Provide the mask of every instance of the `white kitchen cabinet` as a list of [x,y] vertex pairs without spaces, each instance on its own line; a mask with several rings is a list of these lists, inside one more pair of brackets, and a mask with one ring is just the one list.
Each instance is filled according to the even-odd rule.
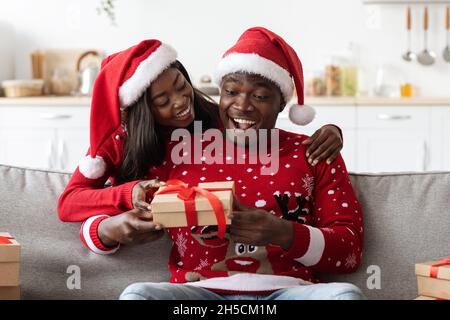
[[311,136],[316,130],[327,124],[334,124],[340,127],[343,133],[344,139],[344,146],[341,152],[343,158],[346,164],[347,170],[354,171],[357,169],[356,160],[356,145],[357,141],[356,128],[356,107],[352,106],[314,106],[316,113],[315,119],[311,123],[306,126],[298,126],[291,122],[288,117],[288,110],[283,111],[279,116],[276,126],[287,131],[294,132]]
[[430,156],[430,107],[409,107],[387,106],[365,107],[357,108],[358,137],[357,142],[357,171],[362,172],[387,172],[410,171],[424,171],[429,170]]
[[9,165],[69,171],[73,171],[81,157],[86,153],[89,143],[89,106],[66,106],[16,105],[14,106],[0,106],[0,163]]
[[450,171],[450,106],[437,106],[432,108],[431,119],[431,150],[432,156],[430,160],[430,170],[439,171]]
[[[288,108],[278,116],[277,127],[290,131],[310,135],[325,124],[336,124],[342,129],[344,137],[344,145],[342,155],[350,172],[388,172],[411,171],[450,170],[450,149],[449,145],[450,129],[450,106],[444,104],[429,106],[422,102],[418,105],[388,105],[384,102],[378,105],[365,102],[360,105],[351,101],[339,102],[334,105],[329,103],[312,104],[316,110],[316,117],[312,123],[304,127],[293,124],[288,118]],[[56,98],[37,98],[31,102],[26,99],[16,99],[12,105],[0,100],[0,163],[12,165],[73,171],[81,157],[85,156],[89,143],[89,98],[82,100],[71,98],[60,100]]]
[[89,128],[67,128],[63,130],[61,129],[57,131],[56,150],[56,155],[55,157],[56,161],[55,168],[62,170],[69,171],[74,171],[77,166],[79,161],[86,153],[88,149],[89,145]]
[[52,168],[54,164],[54,160],[52,156],[54,149],[55,129],[37,128],[30,126],[31,127],[13,128],[0,128],[0,163],[4,164],[8,164],[16,166],[23,166],[41,168]]

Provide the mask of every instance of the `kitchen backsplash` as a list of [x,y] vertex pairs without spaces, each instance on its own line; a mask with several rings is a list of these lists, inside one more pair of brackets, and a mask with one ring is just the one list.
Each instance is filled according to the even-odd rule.
[[[256,8],[254,1],[229,0],[226,6],[206,0],[189,1],[137,0],[130,2],[118,1],[116,9],[116,26],[111,26],[109,20],[96,14],[97,2],[88,0],[74,1],[42,0],[38,1],[18,0],[14,1],[0,0],[0,36],[11,41],[0,41],[0,81],[12,75],[17,78],[31,78],[29,53],[40,48],[101,48],[107,53],[123,49],[145,38],[159,38],[177,48],[180,60],[186,65],[194,81],[198,83],[203,75],[212,73],[220,57],[228,46],[233,43],[242,31],[250,26],[263,25],[283,35],[297,50],[304,65],[305,74],[324,69],[331,53],[345,51],[351,42],[358,48],[357,60],[358,70],[358,91],[372,94],[380,77],[380,68],[398,78],[391,81],[410,82],[419,96],[441,97],[450,96],[450,64],[438,58],[433,66],[426,66],[404,61],[401,57],[406,49],[405,6],[367,6],[360,0],[335,1],[331,0],[302,1],[288,0],[260,0]],[[445,45],[445,29],[444,25],[445,5],[429,6],[430,22],[428,47],[440,54]],[[412,5],[412,50],[419,53],[423,48],[422,16],[424,6]],[[235,7],[246,14],[236,14]],[[9,62],[13,60],[13,68]]]

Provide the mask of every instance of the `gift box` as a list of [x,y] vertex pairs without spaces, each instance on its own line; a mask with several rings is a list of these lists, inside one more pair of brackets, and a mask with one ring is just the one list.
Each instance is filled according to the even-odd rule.
[[19,243],[8,233],[4,232],[0,232],[0,287],[15,286],[19,286],[19,269],[20,253],[21,247]]
[[232,210],[233,204],[234,182],[230,181],[224,182],[217,182],[199,183],[198,186],[190,187],[178,180],[168,180],[165,187],[161,187],[155,194],[151,204],[153,217],[153,221],[167,228],[176,227],[211,225],[218,225],[223,232],[228,224],[232,223],[227,216]]
[[418,284],[418,294],[420,295],[444,299],[450,299],[450,257],[448,257],[432,261],[415,264],[415,272],[417,276]]
[[20,287],[18,286],[12,286],[8,287],[0,287],[0,300],[20,300]]

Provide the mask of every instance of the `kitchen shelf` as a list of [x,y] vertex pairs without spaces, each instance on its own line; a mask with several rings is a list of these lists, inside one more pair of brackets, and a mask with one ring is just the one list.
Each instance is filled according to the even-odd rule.
[[413,4],[422,5],[435,5],[450,4],[450,0],[429,0],[431,1],[423,0],[403,0],[405,1],[399,0],[364,0],[362,4],[369,5],[415,5]]

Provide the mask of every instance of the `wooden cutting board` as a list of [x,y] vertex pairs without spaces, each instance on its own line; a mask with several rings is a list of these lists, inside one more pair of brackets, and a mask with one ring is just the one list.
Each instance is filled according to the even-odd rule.
[[37,70],[36,72],[41,74],[44,81],[44,93],[48,95],[69,95],[78,89],[78,72],[76,69],[78,59],[85,51],[96,50],[102,55],[102,51],[90,48],[85,49],[50,49],[40,50],[41,56],[40,60],[41,66],[33,66],[33,70]]

